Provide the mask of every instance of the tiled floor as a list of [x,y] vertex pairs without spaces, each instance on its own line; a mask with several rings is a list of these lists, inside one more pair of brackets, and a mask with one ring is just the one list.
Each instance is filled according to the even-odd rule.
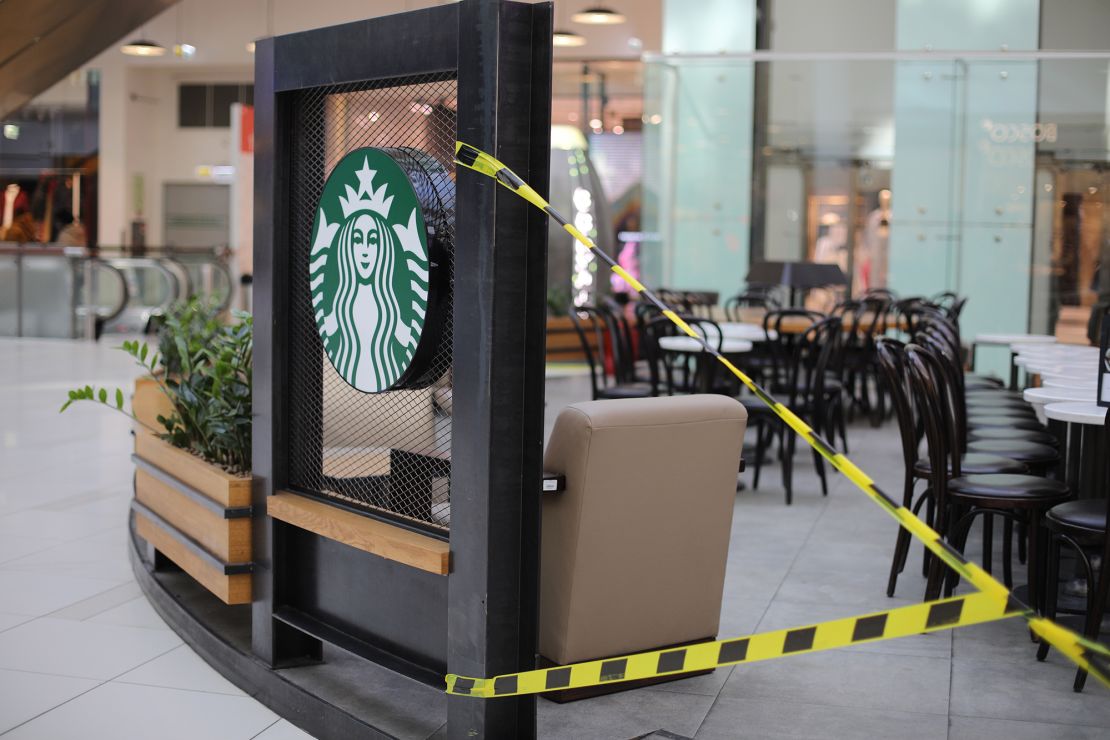
[[[60,416],[54,413],[72,384],[125,384],[134,374],[125,357],[102,346],[61,342],[0,340],[0,733],[6,738],[211,738],[281,740],[307,736],[231,685],[182,644],[146,603],[132,580],[126,554],[126,519],[132,473],[126,420],[103,409],[76,408]],[[1056,654],[1040,665],[1021,623],[1005,622],[718,671],[711,675],[567,705],[540,702],[540,731],[543,738],[629,738],[659,729],[697,738],[1085,738],[1110,737],[1110,704],[1106,690],[1092,683],[1081,696],[1071,692],[1072,668]],[[884,514],[840,478],[833,478],[829,498],[820,498],[808,456],[799,455],[795,506],[784,508],[776,468],[769,469],[762,490],[737,494],[721,629],[723,637],[819,621],[919,600],[923,591],[917,547],[893,601],[885,597],[884,587],[895,530]],[[895,429],[856,426],[850,432],[853,457],[887,489],[898,490],[900,455]],[[548,429],[561,406],[585,396],[581,378],[559,378],[548,382]]]

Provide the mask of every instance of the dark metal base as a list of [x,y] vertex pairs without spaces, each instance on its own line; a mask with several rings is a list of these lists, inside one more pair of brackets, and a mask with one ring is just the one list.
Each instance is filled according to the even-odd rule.
[[[279,715],[317,738],[397,738],[390,726],[411,736],[412,726],[406,720],[404,709],[422,705],[423,719],[431,723],[430,735],[447,720],[443,692],[404,678],[371,663],[343,655],[334,664],[290,670],[274,670],[250,653],[251,606],[228,606],[218,601],[178,570],[159,570],[146,556],[146,543],[132,531],[129,552],[134,576],[149,602],[170,627],[202,658],[228,680]],[[345,695],[337,688],[351,679],[355,670],[361,691],[373,690],[378,683],[383,695],[399,698],[396,706],[366,702],[364,696]],[[324,674],[328,671],[342,675],[343,681]]]

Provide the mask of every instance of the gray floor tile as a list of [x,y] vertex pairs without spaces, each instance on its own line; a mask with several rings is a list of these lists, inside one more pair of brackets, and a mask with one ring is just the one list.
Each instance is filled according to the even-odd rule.
[[958,658],[953,659],[951,712],[955,715],[971,717],[976,716],[1050,723],[1110,726],[1110,698],[1107,689],[1090,680],[1084,693],[1074,693],[1072,687],[1075,671],[1069,666],[1037,662],[1031,658],[1023,668],[1012,662],[975,659],[969,660]]
[[952,716],[950,721],[949,740],[1105,740],[1110,734],[1110,729],[1104,726],[1100,727],[1052,724],[1033,722],[975,717]]
[[808,704],[785,701],[781,698],[753,699],[721,697],[713,707],[696,736],[697,740],[739,740],[749,738],[756,740],[832,740],[875,740],[881,738],[897,738],[901,740],[944,740],[947,736],[947,717],[943,715],[913,714],[889,708],[880,712],[858,708]]
[[847,651],[830,651],[793,656],[776,660],[737,666],[722,689],[721,697],[752,699],[780,699],[786,697],[799,703],[832,706],[852,707],[883,712],[895,707],[925,714],[946,714],[948,710],[949,680],[949,663],[946,659],[890,654]]
[[705,717],[713,701],[712,697],[658,690],[651,688],[623,692],[561,705],[541,699],[538,708],[539,736],[547,740],[579,740],[583,738],[594,740],[625,740],[660,729],[665,729],[680,735],[693,736]]

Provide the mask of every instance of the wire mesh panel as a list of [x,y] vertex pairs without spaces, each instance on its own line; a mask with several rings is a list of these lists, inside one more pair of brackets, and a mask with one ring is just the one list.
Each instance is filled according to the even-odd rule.
[[[451,416],[451,293],[454,244],[454,145],[456,138],[456,82],[452,72],[399,79],[313,88],[295,93],[292,105],[292,151],[289,269],[291,288],[287,387],[289,484],[297,490],[319,495],[445,536],[450,524]],[[329,173],[349,151],[363,147],[382,147],[406,171],[420,201],[428,229],[429,256],[433,273],[439,276],[437,323],[430,331],[440,339],[427,368],[404,389],[362,394],[342,379],[326,356],[313,310],[309,273],[315,211]],[[429,308],[428,326],[435,321]]]

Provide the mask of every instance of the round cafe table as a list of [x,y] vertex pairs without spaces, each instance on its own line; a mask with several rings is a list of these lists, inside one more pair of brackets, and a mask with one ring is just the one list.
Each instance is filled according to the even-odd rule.
[[[1055,336],[1038,334],[998,333],[984,333],[975,336],[970,348],[970,358],[971,370],[974,371],[976,360],[976,351],[979,345],[1005,346],[1009,347],[1014,344],[1053,344],[1057,341]],[[1017,369],[1013,362],[1015,354],[1011,348],[1011,365],[1010,390],[1017,390]]]
[[[1066,423],[1066,444],[1064,436],[1060,438],[1065,445],[1065,479],[1079,498],[1102,498],[1109,494],[1096,484],[1102,460],[1101,450],[1105,448],[1102,442],[1103,428],[1107,409],[1096,404],[1093,400],[1083,401],[1072,400],[1047,404],[1043,410],[1048,421]],[[1092,386],[1089,398],[1094,399],[1096,391]]]
[[[698,340],[689,336],[667,336],[659,339],[659,346],[661,350],[686,354],[698,355],[697,370],[697,385],[700,392],[707,393],[712,389],[713,379],[717,364],[717,360],[711,360]],[[752,341],[742,339],[730,338],[726,335],[722,337],[720,350],[723,355],[739,355],[750,352],[754,346]],[[710,346],[716,346],[716,341],[709,341]]]
[[1043,423],[1047,423],[1047,418],[1044,409],[1047,404],[1068,401],[1090,401],[1095,395],[1095,390],[1091,388],[1081,388],[1047,387],[1046,386],[1025,389],[1022,398],[1032,406],[1039,420]]
[[777,339],[777,334],[773,329],[765,332],[761,325],[741,322],[718,322],[724,340],[735,339],[744,340],[757,343]]

